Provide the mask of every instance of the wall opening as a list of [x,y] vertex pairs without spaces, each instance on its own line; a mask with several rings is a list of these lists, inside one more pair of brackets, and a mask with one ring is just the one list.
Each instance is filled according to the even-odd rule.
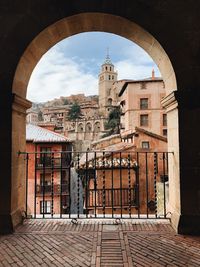
[[[26,99],[27,89],[31,74],[37,63],[44,54],[54,45],[65,38],[82,32],[95,31],[102,31],[119,35],[132,41],[144,49],[151,57],[157,65],[164,81],[166,93],[168,95],[177,89],[175,73],[173,67],[167,54],[157,40],[149,33],[136,24],[121,17],[100,13],[83,13],[78,15],[72,16],[61,20],[50,26],[40,33],[30,44],[22,56],[17,67],[13,83],[12,92],[20,99]],[[25,151],[25,138],[21,140],[21,136],[25,136],[25,116],[20,117],[13,111],[12,125],[13,139],[18,141],[13,142],[12,153],[12,166],[13,170],[12,175],[12,183],[22,183],[22,188],[25,188],[23,178],[22,162],[17,158],[17,151]],[[169,128],[168,132],[177,138],[169,138],[168,143],[169,151],[173,151],[176,160],[177,170],[171,169],[171,175],[172,187],[178,184],[179,186],[179,157],[178,134],[178,127],[177,112],[175,117],[168,126]],[[25,202],[24,200],[23,193],[17,204],[14,200],[19,192],[15,192],[13,186],[12,191],[12,210],[20,209],[22,210]],[[171,206],[175,205],[172,210],[180,210],[180,205],[178,197],[175,196],[176,193],[171,190]],[[174,117],[174,114],[168,116]],[[175,202],[173,198],[177,198]],[[24,127],[19,127],[21,125]]]

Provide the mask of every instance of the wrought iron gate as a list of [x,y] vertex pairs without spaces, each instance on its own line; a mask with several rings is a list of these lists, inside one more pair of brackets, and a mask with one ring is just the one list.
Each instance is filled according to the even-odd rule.
[[29,218],[112,218],[167,218],[168,180],[168,165],[169,157],[173,153],[165,152],[134,152],[92,151],[83,152],[61,151],[50,152],[36,152],[32,153],[24,152],[18,153],[24,156],[26,172],[26,216]]

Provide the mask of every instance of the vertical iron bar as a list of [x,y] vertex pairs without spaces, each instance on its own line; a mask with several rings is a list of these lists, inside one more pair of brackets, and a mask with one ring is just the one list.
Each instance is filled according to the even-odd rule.
[[[34,218],[36,218],[36,195],[37,191],[36,193],[37,189],[37,152],[35,154],[35,177],[34,178],[35,182],[34,180],[35,186],[34,184],[35,189],[34,192]],[[37,146],[36,149],[37,150]]]
[[155,216],[157,219],[157,174],[158,168],[157,163],[158,165],[157,159],[158,157],[157,152],[154,152],[154,191],[155,199],[154,197],[155,207]]
[[139,157],[139,153],[137,151],[137,162],[136,177],[136,197],[138,212],[138,218],[140,218],[140,185],[139,170],[139,166],[140,162],[138,161],[140,161]]
[[44,219],[45,207],[45,176],[46,160],[46,155],[45,153],[43,154],[42,155],[43,170],[42,175],[42,200],[43,198],[42,202],[42,206],[43,212],[42,211],[43,217]]
[[130,167],[130,162],[131,158],[130,160],[130,154],[128,154],[128,189],[129,187],[128,193],[128,197],[129,211],[129,216],[131,219],[131,182]]
[[165,185],[165,181],[166,169],[165,162],[166,158],[165,155],[165,151],[163,154],[163,174],[164,178],[163,185],[164,201],[163,205],[164,203],[164,218],[166,218],[166,196]]
[[122,167],[121,162],[122,158],[121,151],[120,154],[120,216],[122,219]]
[[61,150],[60,155],[60,218],[62,218],[62,209],[63,203],[62,199],[63,179],[63,153]]
[[26,153],[26,208],[25,209],[26,215],[27,217],[28,207],[28,167],[29,159],[29,155],[30,154]]
[[54,212],[54,153],[52,153],[51,156],[52,156],[51,161],[51,218],[53,218]]
[[169,152],[166,152],[166,171],[167,175],[169,175],[168,172],[168,165],[169,167],[168,162],[169,158],[168,160]]
[[89,183],[88,178],[88,163],[89,165],[88,158],[88,153],[86,150],[86,197],[85,195],[86,199],[86,202],[85,200],[86,206],[86,218],[88,218],[88,187]]
[[97,217],[96,206],[97,205],[96,200],[97,187],[97,183],[96,170],[96,152],[93,153],[95,153],[94,158],[94,183],[95,197],[95,219]]
[[114,181],[114,177],[113,162],[113,151],[112,154],[112,158],[111,156],[112,163],[111,167],[112,165],[112,178],[111,176],[112,182],[111,180],[112,186],[111,184],[112,187],[111,194],[112,200],[111,198],[112,204],[112,219],[114,216],[114,199],[113,192],[114,188],[113,187]]
[[103,152],[103,160],[102,158],[103,162],[103,216],[105,219],[105,206],[106,202],[105,189],[105,152]]
[[78,152],[77,159],[78,162],[77,163],[78,170],[77,189],[77,216],[79,219],[80,213],[80,209],[79,205],[80,199],[80,156]]
[[146,175],[146,208],[147,218],[149,217],[148,204],[149,198],[149,194],[148,189],[149,191],[148,186],[148,155],[146,151],[145,153],[145,163],[146,167],[145,165]]
[[74,155],[72,154],[73,152],[71,151],[66,153],[70,153],[70,158],[69,162],[67,166],[68,170],[68,203],[65,203],[69,205],[68,209],[69,211],[69,218],[71,218],[71,165],[72,159]]

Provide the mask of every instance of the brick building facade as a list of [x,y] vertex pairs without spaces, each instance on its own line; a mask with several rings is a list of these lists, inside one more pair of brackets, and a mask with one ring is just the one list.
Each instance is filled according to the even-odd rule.
[[68,212],[69,204],[69,173],[65,167],[69,165],[70,161],[70,155],[64,151],[71,151],[72,147],[71,141],[65,137],[61,135],[41,127],[29,124],[26,126],[26,150],[29,154],[28,174],[27,178],[28,188],[27,211],[28,215],[34,216],[39,214],[44,215],[53,213],[58,214],[63,213],[63,214]]

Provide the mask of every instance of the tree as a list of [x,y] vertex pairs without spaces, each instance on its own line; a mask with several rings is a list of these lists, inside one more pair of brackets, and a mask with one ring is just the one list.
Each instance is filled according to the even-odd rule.
[[63,100],[63,105],[68,105],[69,103],[70,102],[66,99]]
[[108,120],[105,124],[105,129],[109,131],[102,137],[106,137],[111,135],[120,133],[120,116],[121,114],[120,107],[114,107],[110,112],[108,116]]
[[43,121],[43,114],[41,110],[38,112],[38,121]]
[[80,105],[76,102],[74,103],[73,103],[68,113],[68,119],[71,120],[75,120],[81,118],[82,114],[81,113],[81,109]]

